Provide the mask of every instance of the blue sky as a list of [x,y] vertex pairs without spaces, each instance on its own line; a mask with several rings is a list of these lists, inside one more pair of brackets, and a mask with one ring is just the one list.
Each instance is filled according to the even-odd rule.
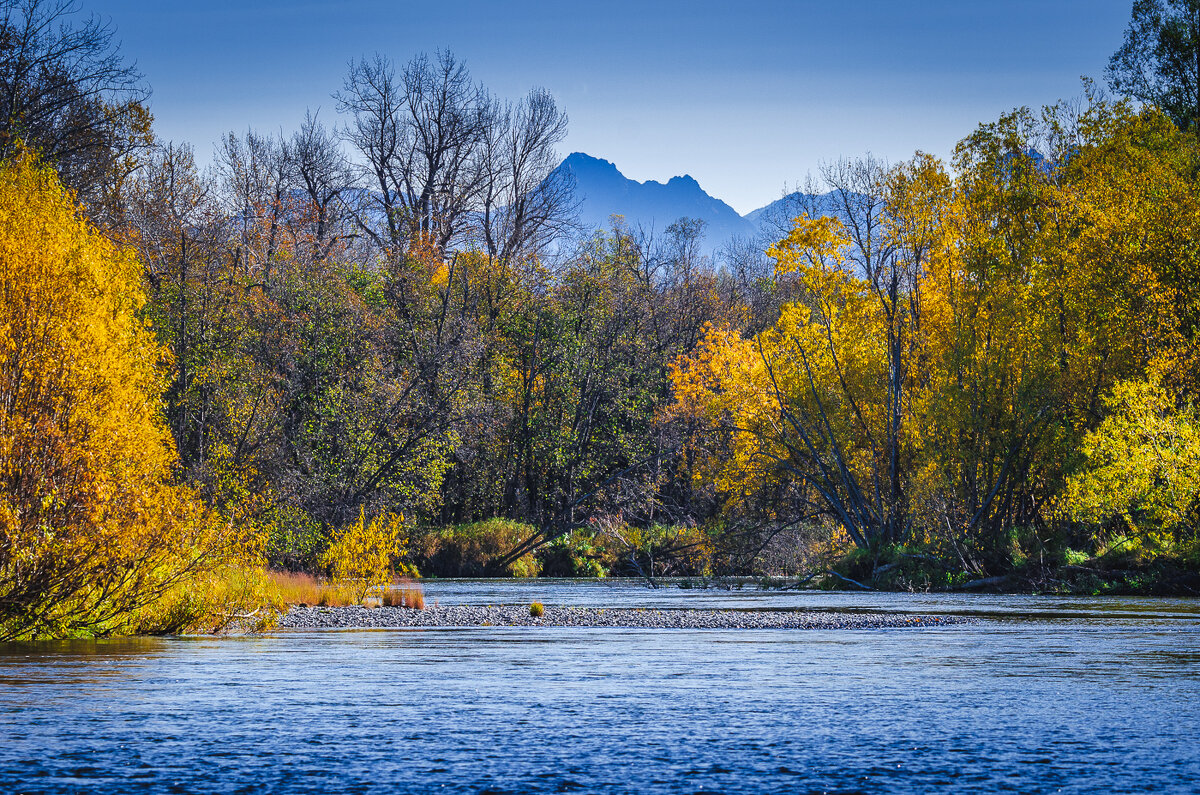
[[686,172],[742,213],[770,202],[826,160],[869,152],[896,161],[920,149],[945,157],[979,123],[1019,105],[1037,106],[1080,94],[1080,76],[1101,78],[1108,56],[1120,45],[1132,0],[858,0],[854,2],[673,2],[535,2],[528,0],[285,2],[252,0],[193,3],[84,0],[84,8],[112,19],[127,56],[136,60],[153,90],[152,106],[161,137],[189,141],[205,159],[223,132],[253,128],[265,131],[294,129],[308,107],[334,121],[333,91],[339,88],[349,59],[378,50],[401,62],[420,52],[449,46],[495,94],[516,98],[535,85],[549,89],[570,114],[571,131],[562,153],[579,150],[612,161],[630,178],[663,180]]

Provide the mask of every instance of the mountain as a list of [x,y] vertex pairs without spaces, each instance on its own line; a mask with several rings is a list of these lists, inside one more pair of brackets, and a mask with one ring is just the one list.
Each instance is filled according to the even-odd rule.
[[660,237],[669,225],[683,217],[702,219],[705,223],[703,250],[711,254],[732,237],[752,238],[757,231],[753,223],[743,218],[729,205],[707,194],[693,178],[687,175],[672,177],[666,184],[655,181],[639,182],[625,177],[612,162],[576,152],[570,155],[560,164],[552,177],[568,175],[574,180],[579,220],[587,229],[608,229],[612,214],[623,215],[628,227],[635,230],[639,227]]
[[673,177],[665,183],[654,181],[640,182],[625,177],[612,162],[577,152],[568,156],[557,168],[550,179],[566,178],[574,180],[578,219],[585,229],[609,229],[611,215],[621,215],[630,229],[642,229],[661,237],[669,225],[682,217],[702,219],[705,223],[702,251],[711,256],[736,237],[763,247],[781,238],[791,227],[791,220],[801,213],[835,214],[830,195],[815,195],[793,192],[742,217],[726,203],[706,193],[693,177],[686,175]]

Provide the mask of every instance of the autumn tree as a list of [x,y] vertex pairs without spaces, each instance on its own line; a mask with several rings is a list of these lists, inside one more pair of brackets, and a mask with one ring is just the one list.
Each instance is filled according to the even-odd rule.
[[327,205],[324,220],[300,173],[310,167],[317,199],[328,200],[332,186],[311,162],[296,167],[285,142],[251,135],[228,141],[220,170],[200,173],[189,150],[165,145],[150,158],[131,189],[129,241],[145,262],[151,300],[146,310],[161,340],[173,350],[165,406],[188,476],[212,507],[269,536],[272,561],[286,566],[313,565],[333,532],[362,511],[427,509],[439,485],[452,433],[461,417],[458,394],[471,371],[470,359],[445,353],[462,338],[463,325],[444,275],[451,270],[435,257],[379,263],[345,247],[351,236],[350,220]]
[[1133,540],[1152,550],[1172,548],[1174,544],[1196,540],[1200,522],[1200,419],[1191,405],[1181,405],[1159,383],[1126,381],[1118,383],[1104,400],[1108,415],[1103,422],[1086,436],[1080,449],[1086,462],[1069,480],[1055,507],[1062,516],[1080,522],[1111,527],[1115,533],[1132,536]]
[[[769,250],[781,278],[798,280],[797,300],[784,306],[774,326],[745,340],[732,329],[713,329],[693,357],[680,361],[674,374],[679,414],[704,419],[722,429],[725,449],[705,452],[716,460],[695,470],[715,479],[722,491],[740,500],[767,497],[761,508],[777,522],[790,523],[797,517],[825,516],[863,548],[906,539],[908,532],[907,478],[913,455],[909,421],[914,407],[913,394],[922,367],[924,284],[929,261],[942,247],[942,212],[949,193],[949,179],[934,159],[922,156],[891,170],[873,159],[836,163],[825,170],[835,215],[796,219],[790,234]],[[768,484],[794,483],[794,487],[778,489]]]
[[1015,533],[1047,538],[1062,515],[1051,508],[1077,465],[1084,438],[1116,408],[1104,395],[1128,379],[1161,382],[1186,401],[1195,394],[1196,258],[1187,240],[1197,227],[1197,203],[1185,186],[1196,165],[1195,144],[1154,107],[1138,111],[1091,96],[1035,112],[1022,108],[978,129],[957,148],[954,180],[935,159],[922,155],[890,169],[840,164],[828,170],[834,213],[797,219],[791,233],[768,251],[777,262],[777,284],[795,284],[777,322],[754,334],[719,325],[674,369],[675,415],[687,423],[689,468],[695,482],[715,484],[726,517],[753,515],[768,526],[822,518],[860,546],[924,540],[978,572],[1011,566]]
[[0,166],[0,332],[0,638],[50,636],[128,630],[134,612],[155,601],[166,589],[205,568],[229,550],[224,531],[195,506],[190,490],[175,485],[176,454],[160,412],[163,383],[157,368],[165,353],[138,315],[144,302],[137,259],[109,242],[84,220],[49,168],[37,164],[31,155],[19,155]]

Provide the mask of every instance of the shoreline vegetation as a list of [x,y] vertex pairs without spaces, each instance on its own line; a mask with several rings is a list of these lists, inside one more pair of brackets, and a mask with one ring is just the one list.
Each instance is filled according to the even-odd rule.
[[758,239],[703,255],[704,221],[681,218],[656,236],[615,219],[608,230],[578,228],[572,186],[556,167],[568,117],[544,89],[507,102],[486,91],[453,53],[356,59],[333,94],[339,119],[330,127],[308,112],[293,135],[229,134],[208,167],[186,145],[157,138],[142,76],[122,59],[110,26],[65,2],[1,0],[12,35],[0,36],[4,69],[0,118],[0,639],[176,633],[269,623],[295,603],[423,602],[416,576],[631,576],[712,584],[730,576],[788,577],[817,588],[1197,595],[1200,566],[1200,103],[1174,65],[1198,62],[1200,23],[1194,5],[1141,3],[1108,75],[1116,100],[1086,80],[1081,98],[1040,109],[1018,108],[969,132],[947,162],[919,151],[899,164],[866,157],[829,163]]

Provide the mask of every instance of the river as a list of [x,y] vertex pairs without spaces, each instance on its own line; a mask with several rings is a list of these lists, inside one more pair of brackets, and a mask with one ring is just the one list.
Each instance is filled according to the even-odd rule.
[[565,605],[884,611],[972,617],[972,623],[921,629],[808,631],[569,629],[552,627],[290,632],[243,637],[197,637],[0,645],[0,791],[9,792],[773,792],[922,792],[942,787],[979,792],[1200,792],[1200,601],[1180,599],[868,594],[646,588],[636,582],[429,582],[425,583],[426,602],[490,604],[540,602]]

